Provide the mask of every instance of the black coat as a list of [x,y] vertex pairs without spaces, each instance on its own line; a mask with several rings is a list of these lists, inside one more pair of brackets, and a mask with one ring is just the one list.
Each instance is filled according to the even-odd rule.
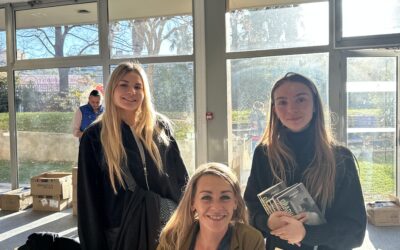
[[[138,187],[134,193],[119,186],[115,195],[109,179],[108,169],[104,161],[104,156],[100,139],[101,123],[97,123],[85,130],[80,143],[78,165],[78,230],[82,249],[109,249],[106,236],[118,229],[125,232],[120,232],[119,241],[128,244],[138,244],[136,245],[124,245],[128,249],[155,249],[160,228],[159,211],[159,196],[170,199],[178,203],[187,180],[188,175],[176,142],[172,135],[168,146],[161,144],[156,138],[155,142],[158,146],[164,167],[164,172],[160,173],[145,148],[146,163],[148,171],[148,180],[151,191],[147,191],[143,168],[138,147],[128,124],[122,123],[121,127],[123,143],[127,156],[127,165]],[[126,238],[126,232],[135,232]],[[146,241],[145,245],[139,245]]]
[[[361,187],[355,163],[352,153],[345,147],[338,146],[334,149],[336,164],[335,197],[331,206],[327,208],[325,212],[326,224],[315,226],[305,225],[306,235],[302,242],[301,248],[288,244],[284,241],[276,237],[269,234],[270,230],[267,226],[267,215],[265,211],[257,197],[258,193],[273,185],[273,178],[266,151],[266,146],[260,144],[256,149],[254,153],[251,172],[244,195],[244,198],[249,211],[251,224],[263,233],[264,237],[267,237],[267,249],[274,249],[278,247],[286,250],[291,249],[313,249],[312,246],[319,245],[318,249],[330,250],[335,249],[345,250],[354,248],[360,246],[363,241],[366,229],[366,214]],[[293,170],[286,169],[287,186],[289,186],[297,182],[301,182],[303,174],[314,155],[313,135],[315,131],[310,127],[305,131],[298,133],[290,133],[281,135],[283,139],[289,147],[294,153],[297,165]]]

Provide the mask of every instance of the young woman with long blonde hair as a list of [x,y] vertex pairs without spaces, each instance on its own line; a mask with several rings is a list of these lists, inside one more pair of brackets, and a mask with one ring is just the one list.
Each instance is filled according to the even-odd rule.
[[[366,228],[366,215],[362,193],[354,156],[348,149],[335,143],[325,123],[323,108],[320,96],[314,83],[309,79],[299,74],[289,73],[276,82],[271,91],[269,122],[260,143],[254,153],[251,171],[244,196],[250,215],[250,223],[262,232],[267,239],[267,249],[316,249],[352,249],[362,244]],[[293,217],[287,213],[278,211],[268,217],[257,197],[257,194],[281,181],[288,186],[301,182],[305,185],[311,195],[322,211],[327,222],[319,225],[307,225],[307,218]]]
[[152,103],[149,84],[144,69],[138,64],[127,62],[118,65],[114,70],[106,87],[105,98],[105,112],[88,128],[84,131],[80,144],[78,166],[78,228],[81,245],[83,249],[155,249],[162,222],[162,217],[165,213],[161,210],[165,201],[169,204],[178,203],[185,183],[188,177],[186,169],[181,157],[178,146],[172,135],[170,123],[155,111]]

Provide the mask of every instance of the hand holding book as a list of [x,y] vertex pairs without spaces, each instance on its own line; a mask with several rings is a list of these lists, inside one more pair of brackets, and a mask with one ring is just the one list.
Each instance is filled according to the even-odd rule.
[[[282,240],[286,240],[289,244],[296,245],[299,247],[302,246],[300,242],[304,239],[306,232],[303,223],[302,219],[298,219],[294,217],[282,216],[278,219],[282,222],[283,226],[271,231],[270,234],[278,237],[282,239]],[[274,213],[271,217],[275,215],[275,214],[282,213],[279,211]]]
[[319,225],[327,222],[326,221],[323,215],[313,199],[303,184],[304,183],[298,183],[288,187],[282,182],[280,182],[275,185],[265,190],[257,195],[260,201],[268,215],[270,215],[274,212],[279,211],[283,211],[293,216],[298,215],[302,213],[306,213],[306,219],[304,223],[310,225]]

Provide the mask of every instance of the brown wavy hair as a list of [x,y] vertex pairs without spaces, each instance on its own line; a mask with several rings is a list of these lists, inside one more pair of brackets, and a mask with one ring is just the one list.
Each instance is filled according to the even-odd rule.
[[334,154],[334,148],[335,142],[331,134],[330,127],[325,124],[323,105],[315,84],[311,80],[304,76],[299,74],[290,72],[276,82],[271,90],[269,116],[269,121],[265,131],[261,140],[261,144],[266,146],[269,163],[276,182],[282,181],[286,182],[286,174],[285,167],[293,168],[296,164],[292,152],[284,142],[280,138],[281,131],[284,127],[274,111],[274,95],[276,90],[285,83],[292,82],[303,84],[309,88],[312,94],[314,111],[311,123],[313,123],[315,134],[314,138],[315,154],[309,166],[303,176],[303,180],[310,193],[323,210],[333,202],[335,191],[336,164]]

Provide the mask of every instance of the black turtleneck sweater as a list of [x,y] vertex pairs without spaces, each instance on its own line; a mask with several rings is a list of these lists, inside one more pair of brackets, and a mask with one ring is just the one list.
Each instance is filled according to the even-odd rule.
[[[269,234],[270,230],[267,226],[267,222],[268,216],[256,195],[274,184],[273,178],[268,159],[266,145],[259,145],[255,150],[250,174],[244,196],[250,215],[250,223],[259,230],[267,237],[267,249],[273,249],[276,247],[287,250],[296,249],[313,249],[313,246],[318,246],[318,250],[330,250],[337,249],[343,250],[355,248],[361,245],[364,238],[366,227],[366,215],[360,183],[354,159],[352,154],[347,148],[340,146],[335,146],[334,149],[336,164],[335,197],[331,206],[326,208],[325,215],[327,223],[322,225],[314,226],[305,225],[306,235],[301,243],[301,247],[293,246],[275,236]],[[286,177],[288,186],[298,182],[303,182],[303,174],[311,162],[315,155],[314,126],[310,126],[297,134],[286,129],[282,129],[280,138],[290,149],[295,156],[296,166],[286,168]]]

